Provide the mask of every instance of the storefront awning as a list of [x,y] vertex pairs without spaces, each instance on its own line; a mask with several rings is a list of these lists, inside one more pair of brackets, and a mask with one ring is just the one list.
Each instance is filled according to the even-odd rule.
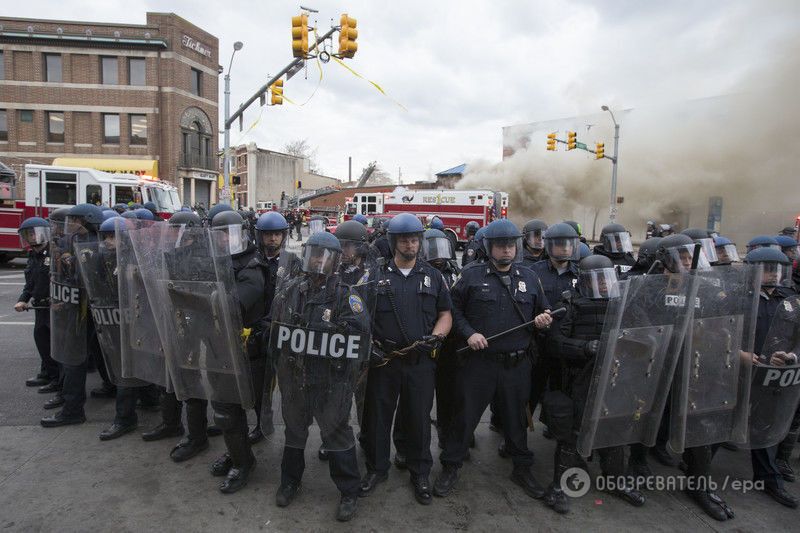
[[53,166],[62,166],[88,168],[99,170],[112,173],[122,173],[140,175],[146,175],[154,177],[158,177],[158,161],[154,160],[136,159],[111,159],[89,158],[56,158],[53,162]]

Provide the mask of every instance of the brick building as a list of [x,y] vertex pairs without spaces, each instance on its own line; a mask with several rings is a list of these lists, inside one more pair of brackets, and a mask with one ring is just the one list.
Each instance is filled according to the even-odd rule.
[[207,206],[215,201],[218,170],[218,39],[173,13],[147,13],[144,25],[25,19],[0,17],[0,160],[17,170],[27,162],[50,164],[58,157],[58,164],[97,168],[103,170],[155,175],[176,185],[185,204],[202,203]]

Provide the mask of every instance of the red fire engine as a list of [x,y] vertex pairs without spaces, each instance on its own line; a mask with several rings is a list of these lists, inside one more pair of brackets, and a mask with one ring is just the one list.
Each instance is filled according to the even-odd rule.
[[24,219],[34,216],[47,217],[50,210],[85,203],[91,203],[110,207],[119,203],[144,203],[150,201],[156,203],[158,215],[166,219],[181,208],[177,188],[154,177],[129,174],[111,174],[93,169],[30,164],[25,166],[25,189],[24,198],[16,198],[16,176],[6,167],[7,172],[0,172],[0,252],[0,263],[25,254],[16,232]]
[[347,203],[344,219],[348,220],[360,213],[372,218],[384,218],[403,213],[414,213],[427,225],[435,215],[443,221],[447,233],[461,246],[467,241],[465,226],[470,221],[476,221],[482,227],[496,219],[508,217],[508,194],[504,192],[495,192],[488,190],[412,190],[399,187],[393,191],[385,193],[357,193]]

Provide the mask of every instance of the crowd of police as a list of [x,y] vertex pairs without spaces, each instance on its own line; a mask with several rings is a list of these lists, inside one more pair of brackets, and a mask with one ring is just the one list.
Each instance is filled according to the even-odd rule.
[[[756,272],[755,340],[743,365],[779,367],[797,364],[793,349],[800,326],[787,315],[787,342],[766,352],[774,316],[800,307],[795,290],[800,280],[790,267],[797,258],[797,242],[788,236],[754,238],[742,263],[733,242],[697,229],[645,240],[634,257],[630,235],[619,223],[604,226],[599,244],[590,250],[576,222],[529,221],[521,231],[508,219],[465,226],[469,236],[460,267],[442,221],[434,217],[428,229],[411,213],[370,224],[362,214],[338,225],[333,235],[315,224],[299,252],[286,245],[295,222],[274,211],[257,217],[217,204],[202,218],[185,210],[162,222],[151,205],[105,209],[86,203],[25,220],[18,233],[30,252],[17,311],[35,309],[34,339],[41,358],[41,372],[25,384],[54,395],[44,408],[60,410],[40,422],[48,428],[85,422],[85,375],[95,367],[105,383],[91,395],[116,398],[116,419],[98,437],[112,440],[137,429],[137,409],[160,410],[162,423],[141,435],[147,441],[183,437],[170,454],[175,462],[190,460],[208,448],[208,436],[222,434],[227,451],[210,465],[211,475],[225,477],[218,489],[228,494],[244,488],[257,461],[251,447],[274,431],[272,398],[279,388],[286,435],[276,505],[289,506],[301,488],[308,428],[316,421],[323,441],[317,456],[329,463],[331,477],[342,496],[335,517],[343,522],[354,517],[359,497],[368,497],[389,475],[393,442],[395,467],[407,471],[415,500],[425,505],[452,492],[475,441],[474,432],[487,407],[491,409],[491,428],[504,436],[498,452],[512,461],[510,481],[560,514],[570,511],[562,476],[572,466],[587,469],[586,458],[595,455],[602,476],[652,476],[649,457],[693,476],[708,476],[718,447],[737,448],[733,421],[712,436],[694,436],[691,423],[677,447],[669,419],[693,416],[671,412],[665,398],[655,398],[649,414],[640,407],[626,424],[595,413],[612,409],[614,385],[599,387],[623,371],[604,372],[609,358],[624,359],[609,346],[608,323],[628,310],[660,337],[641,349],[680,351],[680,345],[699,332],[689,327],[676,339],[680,316],[744,302],[748,293],[732,286],[739,273]],[[764,481],[764,493],[785,506],[798,506],[783,481],[795,481],[790,459],[800,424],[796,401],[780,410],[792,419],[776,445],[751,447],[754,479]],[[535,423],[555,445],[552,482],[541,484],[530,471],[535,458],[526,441]],[[711,487],[693,487],[687,493],[707,514],[720,521],[734,517],[732,509]],[[633,506],[645,505],[646,495],[638,485],[619,483],[609,492]],[[662,397],[679,395],[669,379],[678,364],[659,372]],[[431,426],[438,432],[440,471],[432,483]],[[358,465],[356,445],[364,451],[365,473]],[[646,432],[630,420],[650,419]],[[250,429],[247,414],[253,409],[258,423]],[[646,299],[643,292],[654,285],[659,289]],[[587,442],[586,422],[596,426]],[[622,391],[637,396],[635,383]],[[358,419],[358,434],[353,431],[351,416]],[[185,404],[188,432],[181,420]],[[214,424],[207,422],[210,402]]]

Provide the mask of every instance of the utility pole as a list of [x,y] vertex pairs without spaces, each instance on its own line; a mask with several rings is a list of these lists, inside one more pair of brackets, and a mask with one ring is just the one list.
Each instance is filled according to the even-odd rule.
[[609,108],[608,106],[603,105],[601,109],[610,113],[614,126],[615,131],[614,140],[614,145],[612,163],[612,169],[611,192],[609,214],[609,219],[611,223],[615,222],[617,211],[617,179],[618,161],[619,125],[615,119],[613,112]]
[[223,198],[217,200],[219,202],[227,201],[232,204],[232,196],[230,192],[230,129],[227,125],[229,120],[230,112],[230,72],[235,53],[243,48],[243,43],[238,41],[233,44],[233,50],[228,68],[224,77],[224,109],[226,126],[224,130],[223,172],[223,187],[222,194]]

